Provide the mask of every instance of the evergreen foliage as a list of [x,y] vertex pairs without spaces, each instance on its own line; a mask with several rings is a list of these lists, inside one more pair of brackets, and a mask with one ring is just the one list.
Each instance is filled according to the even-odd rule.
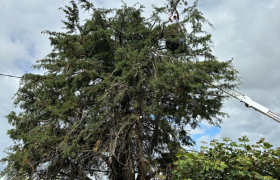
[[[178,161],[173,163],[177,166],[176,167],[173,172],[174,176],[174,180],[179,180],[184,179],[188,180],[195,179],[193,180],[200,179],[202,180],[207,179],[219,179],[223,180],[228,179],[243,179],[276,180],[280,178],[280,148],[274,149],[270,149],[274,146],[267,142],[264,142],[264,138],[261,138],[256,145],[249,145],[245,143],[250,141],[245,135],[241,138],[239,138],[239,145],[235,142],[229,142],[233,140],[227,138],[223,138],[224,143],[220,143],[216,140],[212,140],[210,144],[213,148],[202,146],[200,152],[187,152],[181,148],[177,154]],[[259,150],[258,148],[263,148]]]
[[[64,10],[68,21],[61,21],[66,25],[67,33],[46,31],[42,32],[49,34],[53,51],[44,59],[39,60],[37,65],[33,65],[33,68],[48,70],[44,75],[39,75],[28,73],[24,75],[20,82],[20,87],[15,95],[14,105],[20,107],[23,111],[17,115],[14,111],[6,116],[9,122],[14,128],[8,131],[10,138],[16,143],[7,149],[7,156],[0,161],[9,163],[0,176],[10,179],[23,179],[27,178],[36,179],[90,179],[89,175],[98,177],[98,173],[103,172],[112,180],[134,180],[137,174],[137,180],[144,180],[151,179],[162,171],[167,180],[172,178],[171,169],[176,158],[176,153],[182,145],[191,146],[195,143],[191,138],[185,126],[190,125],[193,129],[197,128],[202,120],[206,121],[210,124],[218,126],[226,114],[220,111],[226,97],[218,90],[213,88],[209,83],[214,80],[223,81],[222,87],[232,89],[238,85],[233,83],[239,79],[231,61],[219,62],[216,57],[211,54],[211,35],[201,29],[203,23],[211,25],[197,8],[197,0],[191,7],[185,0],[167,1],[165,7],[153,7],[155,11],[149,19],[141,16],[144,7],[136,8],[136,3],[132,8],[124,4],[121,9],[113,9],[95,8],[93,4],[86,0],[79,0],[82,9],[93,12],[91,19],[87,19],[84,25],[79,25],[79,10],[76,2],[71,0],[72,7],[66,6]],[[174,36],[170,41],[176,41],[183,35],[185,40],[184,51],[166,49],[158,45],[158,40],[168,39],[170,33],[174,33],[173,27],[162,21],[158,15],[162,13],[169,14],[175,7],[180,5],[185,7],[180,16],[182,31]],[[193,29],[189,32],[183,27],[190,23]],[[107,17],[109,13],[114,13],[114,17]]]

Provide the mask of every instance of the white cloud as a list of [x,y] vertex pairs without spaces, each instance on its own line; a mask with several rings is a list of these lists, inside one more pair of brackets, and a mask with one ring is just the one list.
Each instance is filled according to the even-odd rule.
[[201,138],[196,139],[196,146],[195,144],[194,148],[196,151],[200,151],[201,147],[202,146],[209,147],[209,143],[211,140],[209,135],[205,135],[203,136],[199,137]]

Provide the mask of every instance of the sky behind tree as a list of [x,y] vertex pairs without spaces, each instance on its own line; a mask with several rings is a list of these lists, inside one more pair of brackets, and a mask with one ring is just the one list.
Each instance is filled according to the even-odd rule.
[[[214,29],[206,25],[203,27],[206,31],[212,34],[212,40],[214,44],[213,54],[217,57],[219,61],[225,61],[233,58],[233,63],[235,67],[239,72],[243,83],[238,91],[250,97],[251,99],[273,111],[280,113],[280,85],[279,81],[280,73],[280,0],[244,0],[240,1],[232,0],[223,1],[219,0],[205,0],[199,2],[198,8],[210,22],[214,25]],[[47,30],[59,32],[66,32],[66,29],[60,29],[65,25],[60,21],[65,19],[65,13],[57,8],[71,5],[68,0],[42,0],[38,1],[30,0],[21,1],[11,0],[0,0],[0,73],[21,76],[25,73],[43,74],[45,70],[32,70],[31,65],[36,63],[36,61],[42,59],[52,51],[48,35],[41,34],[42,31]],[[213,139],[221,140],[224,137],[228,137],[236,141],[239,137],[247,135],[253,144],[263,137],[275,147],[280,147],[280,142],[278,138],[280,135],[280,124],[266,116],[250,108],[246,108],[244,104],[232,98],[225,102],[222,111],[228,113],[229,118],[224,118],[221,128],[215,127],[210,125],[205,122],[201,122],[201,128],[191,131],[192,136],[197,143],[196,149],[201,146],[200,141],[209,141]],[[19,79],[10,77],[0,76],[0,145],[0,158],[5,157],[4,149],[13,143],[6,134],[8,129],[12,128],[4,117],[12,111],[19,113],[22,109],[14,107],[12,98],[19,88]],[[89,0],[97,8],[121,8],[122,3],[120,0],[116,1],[102,0]],[[149,18],[153,10],[151,4],[159,7],[164,5],[163,1],[149,0],[141,0],[141,4],[146,6],[142,15]],[[85,18],[90,19],[91,12],[80,10],[80,24],[84,24]],[[132,6],[139,1],[131,0],[126,2],[128,6]],[[168,21],[169,14],[161,14],[160,17]],[[183,8],[178,6],[177,10],[180,13]],[[2,171],[5,165],[0,165],[0,171]],[[184,16],[180,14],[180,21]],[[188,1],[191,5],[194,1]]]

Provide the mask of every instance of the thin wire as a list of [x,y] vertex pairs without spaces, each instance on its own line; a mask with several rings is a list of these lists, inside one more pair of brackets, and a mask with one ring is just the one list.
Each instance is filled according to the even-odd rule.
[[23,77],[19,77],[10,75],[0,74],[1,76],[5,76],[18,78],[22,78]]

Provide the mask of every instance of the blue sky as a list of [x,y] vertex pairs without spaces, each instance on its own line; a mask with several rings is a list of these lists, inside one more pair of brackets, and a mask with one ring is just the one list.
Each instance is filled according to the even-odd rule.
[[201,124],[200,126],[202,127],[200,128],[205,130],[203,133],[199,134],[191,135],[191,137],[195,140],[199,139],[202,135],[209,135],[210,137],[214,137],[216,135],[220,133],[221,129],[218,127],[212,126],[209,128],[207,128],[207,126]]
[[[214,25],[215,29],[205,26],[205,30],[212,34],[212,40],[214,44],[213,54],[217,56],[219,61],[225,61],[234,58],[233,63],[235,67],[240,73],[243,83],[238,91],[248,96],[260,104],[276,112],[280,113],[280,38],[280,0],[244,0],[240,1],[232,0],[223,1],[219,0],[205,0],[199,2],[199,8],[207,19]],[[30,0],[21,1],[11,0],[0,0],[0,73],[21,76],[25,73],[43,74],[44,70],[33,70],[30,66],[50,53],[52,49],[47,35],[41,34],[41,31],[47,30],[61,32],[65,32],[65,30],[60,28],[65,25],[60,21],[65,19],[65,13],[57,8],[71,5],[65,0],[42,0],[38,1]],[[209,141],[213,139],[221,140],[224,137],[229,137],[235,141],[242,136],[247,135],[252,142],[256,142],[262,137],[275,146],[280,148],[280,124],[252,109],[247,108],[235,99],[231,99],[224,102],[223,112],[227,113],[231,118],[224,118],[220,128],[214,127],[203,121],[201,125],[201,129],[191,130],[192,136],[197,143],[197,149],[201,145],[200,141]],[[11,99],[19,87],[19,79],[0,76],[0,137],[0,158],[6,157],[2,150],[13,143],[6,134],[8,128],[12,128],[4,117],[12,111],[19,113],[21,110],[13,106],[13,100]],[[100,8],[104,7],[109,8],[121,8],[121,1],[116,0],[112,1],[106,0],[101,1],[91,0],[95,7]],[[157,6],[163,6],[162,1],[154,0],[140,0],[145,7],[144,17],[149,17],[152,13],[151,3]],[[80,11],[80,23],[83,24],[85,18],[90,18],[90,13],[86,12]],[[137,2],[136,0],[131,0],[126,2],[130,7]],[[169,14],[161,14],[160,16],[168,20]],[[0,165],[0,171],[4,169],[4,165]],[[178,8],[179,13],[183,8]],[[191,3],[194,1],[187,1]]]

